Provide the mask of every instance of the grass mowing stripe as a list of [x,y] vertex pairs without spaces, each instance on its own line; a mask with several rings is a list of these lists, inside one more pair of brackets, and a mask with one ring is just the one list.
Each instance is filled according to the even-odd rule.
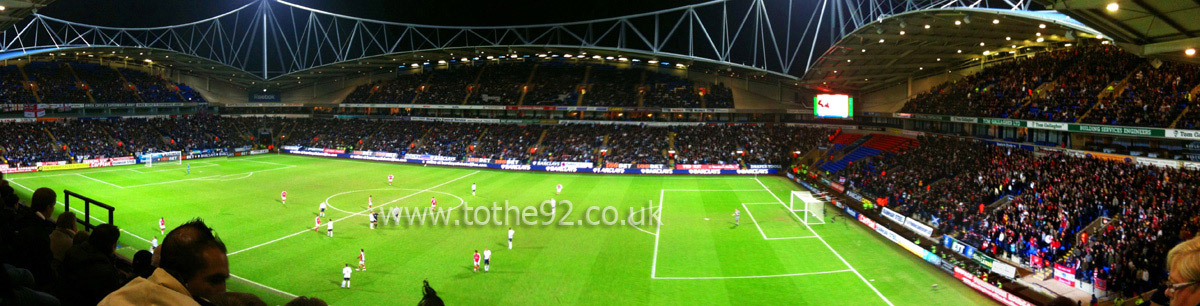
[[[895,305],[868,281],[851,265],[818,234],[806,223],[801,222],[803,225],[813,232],[817,239],[818,239],[845,264],[849,267],[851,271],[855,274],[877,294],[883,301],[889,305]],[[787,205],[772,191],[756,177],[755,180],[756,181],[782,205],[786,208]],[[799,220],[801,219],[792,211],[788,209],[789,212]]]

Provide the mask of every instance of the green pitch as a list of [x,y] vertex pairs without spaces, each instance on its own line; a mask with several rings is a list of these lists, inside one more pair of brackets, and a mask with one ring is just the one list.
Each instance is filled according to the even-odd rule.
[[[123,230],[120,253],[130,257],[137,249],[149,248],[149,238],[160,235],[157,222],[161,216],[170,228],[196,217],[203,218],[228,245],[231,270],[230,290],[256,293],[272,304],[281,304],[295,295],[316,296],[334,305],[377,305],[414,304],[421,298],[421,280],[428,280],[448,304],[723,305],[764,304],[839,305],[970,305],[995,303],[854,221],[841,221],[807,227],[781,204],[797,186],[780,177],[701,177],[552,174],[421,166],[283,155],[192,160],[190,175],[178,164],[142,165],[94,169],[9,175],[26,202],[31,188],[46,187],[77,192],[116,207],[115,223]],[[612,225],[515,225],[514,249],[507,249],[507,224],[464,225],[466,206],[510,205],[519,207],[536,206],[548,198],[571,201],[570,211],[561,203],[555,211],[563,222],[602,219],[600,210],[587,215],[587,207],[614,207],[606,219],[626,221]],[[369,229],[366,197],[373,196],[375,208],[428,208],[431,196],[459,224],[423,225],[391,224]],[[353,273],[351,289],[340,289],[342,265],[356,266],[359,249],[366,249],[367,270]],[[326,236],[324,225],[317,231],[312,230],[320,202],[328,200],[327,217],[336,219],[333,238]],[[472,253],[487,248],[493,251],[491,272],[472,272]],[[646,216],[650,206],[659,210],[661,223],[630,225]],[[742,211],[740,225],[734,225],[733,210]],[[286,204],[280,202],[280,191],[289,192]],[[391,187],[385,182],[389,173],[397,178]],[[471,196],[470,184],[478,183],[478,194]],[[830,205],[825,214],[843,216]],[[563,194],[555,195],[555,184],[563,184]]]

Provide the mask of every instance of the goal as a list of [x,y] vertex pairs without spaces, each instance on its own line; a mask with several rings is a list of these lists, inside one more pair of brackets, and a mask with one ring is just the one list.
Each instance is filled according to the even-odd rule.
[[166,152],[158,152],[146,153],[138,156],[139,161],[143,163],[147,167],[152,167],[152,165],[164,163],[180,165],[182,164],[182,153],[179,151],[170,151]]
[[825,202],[813,196],[810,192],[804,191],[792,191],[790,195],[790,199],[788,204],[788,208],[797,214],[801,222],[811,225],[816,224],[824,224],[824,214]]

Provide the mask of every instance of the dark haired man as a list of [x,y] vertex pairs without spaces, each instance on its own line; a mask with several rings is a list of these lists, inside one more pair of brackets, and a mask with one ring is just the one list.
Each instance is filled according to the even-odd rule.
[[104,298],[98,305],[199,305],[207,302],[208,298],[224,292],[226,281],[230,276],[226,248],[224,244],[203,221],[196,219],[175,228],[165,236],[159,252],[159,266],[149,278],[136,278],[123,287]]

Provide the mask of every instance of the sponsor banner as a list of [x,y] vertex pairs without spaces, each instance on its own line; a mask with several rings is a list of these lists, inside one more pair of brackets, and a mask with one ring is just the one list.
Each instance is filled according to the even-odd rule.
[[1013,266],[1007,264],[1001,261],[994,261],[991,270],[993,272],[1006,277],[1013,280],[1016,276],[1017,269]]
[[951,274],[953,274],[954,270],[956,267],[951,263],[947,261],[941,261],[938,267],[947,272]]
[[1193,170],[1200,170],[1200,162],[1193,162],[1183,161],[1182,163],[1181,161],[1181,165],[1184,169]]
[[615,168],[599,168],[587,167],[572,167],[580,164],[571,164],[567,166],[521,165],[507,161],[495,161],[498,163],[487,163],[464,161],[457,161],[452,157],[409,154],[402,158],[383,156],[337,153],[328,153],[323,150],[312,151],[308,150],[284,150],[283,153],[310,156],[343,158],[378,161],[412,163],[420,163],[432,165],[481,168],[488,168],[505,170],[558,172],[567,173],[623,174],[639,174],[662,175],[668,174],[681,175],[765,175],[778,173],[777,169],[745,169],[729,170],[707,169],[680,170],[674,169],[637,169]]
[[211,153],[194,154],[190,154],[184,157],[183,159],[197,159],[214,157],[227,156],[229,155],[225,152],[209,152]]
[[34,166],[29,166],[31,167],[8,167],[1,169],[0,168],[0,173],[19,173],[34,172],[38,171],[38,167]]
[[278,91],[256,92],[253,91],[249,93],[249,102],[253,103],[258,102],[281,102],[281,95]]
[[854,210],[848,206],[842,208],[844,209],[842,210],[846,211],[847,214],[853,218],[857,218],[861,215]]
[[36,122],[37,120],[33,118],[0,118],[0,123],[19,123],[32,122]]
[[339,149],[332,149],[326,148],[321,151],[325,153],[336,154],[345,154],[345,150]]
[[1075,276],[1075,269],[1070,267],[1065,266],[1056,263],[1054,266],[1054,278],[1062,283],[1072,287],[1075,287],[1077,283]]
[[466,159],[466,162],[475,163],[491,163],[493,159],[487,158],[481,158],[471,157]]
[[969,258],[973,258],[976,249],[960,241],[959,241],[948,235],[943,235],[943,245],[948,248],[952,250]]
[[1137,164],[1159,167],[1175,168],[1176,169],[1181,167],[1182,165],[1179,161],[1171,160],[1153,159],[1151,158],[1139,157],[1135,160]]
[[35,166],[45,166],[60,165],[64,165],[68,163],[65,161],[49,161],[47,162],[37,162],[36,161]]
[[636,168],[641,169],[666,169],[667,167],[666,165],[662,164],[638,164],[637,163]]
[[1020,120],[1007,119],[991,118],[980,118],[979,123],[995,125],[1003,126],[1018,127],[1026,127],[1026,121]]
[[1065,123],[1050,122],[1032,121],[1028,121],[1027,127],[1031,128],[1065,131],[1069,130],[1069,124]]
[[701,170],[699,169],[708,170],[734,170],[739,169],[739,166],[735,164],[727,164],[723,165],[719,164],[680,164],[676,165],[676,169],[683,170],[690,170],[694,169]]
[[861,214],[858,214],[857,219],[868,227],[872,229],[876,229],[877,225],[874,221]]
[[78,163],[74,164],[50,165],[37,166],[38,171],[51,171],[62,170],[81,169],[88,168],[90,164],[84,163]]
[[540,161],[535,161],[530,164],[537,166],[558,167],[583,168],[592,168],[594,164],[586,162],[562,162]]
[[913,114],[909,113],[894,113],[891,115],[895,118],[912,118],[913,116]]
[[980,279],[969,272],[955,266],[954,271],[954,276],[968,286],[983,293],[1005,305],[1012,306],[1033,306],[1033,304],[1020,298],[989,283]]
[[904,225],[902,224],[908,218],[885,207],[882,210],[882,215],[886,218],[898,224]]
[[96,159],[86,159],[81,162],[88,164],[90,168],[107,167],[112,165],[111,159],[106,158],[100,158]]
[[1164,129],[1145,128],[1114,126],[1086,125],[1072,124],[1068,127],[1070,131],[1074,131],[1094,133],[1098,133],[1113,134],[1135,136],[1166,137],[1166,133]]
[[951,122],[966,123],[977,123],[977,118],[971,117],[963,117],[953,116],[949,118]]
[[137,163],[137,159],[136,158],[131,156],[126,156],[128,157],[122,157],[110,158],[111,165],[114,166],[129,165],[133,165]]
[[249,151],[249,155],[256,155],[269,153],[269,150],[263,149],[261,150],[253,150]]
[[[1166,131],[1166,137],[1172,138],[1183,139],[1200,140],[1200,131],[1190,130],[1180,130],[1172,129]],[[1187,145],[1187,148],[1194,151],[1200,150],[1200,148],[1193,145],[1195,143]]]
[[977,252],[972,253],[971,259],[975,261],[985,268],[991,269],[995,263],[994,259],[983,254],[983,252]]
[[[878,233],[889,240],[893,242],[898,242],[904,240],[904,238],[899,236],[884,226],[879,226],[876,222],[874,228],[877,233]],[[861,214],[859,218],[863,218]]]
[[903,224],[903,226],[913,231],[926,237],[932,237],[933,233],[933,229],[930,227],[908,217]]
[[838,183],[829,182],[828,186],[838,191],[839,192],[844,192],[845,190],[844,186],[842,184]]

